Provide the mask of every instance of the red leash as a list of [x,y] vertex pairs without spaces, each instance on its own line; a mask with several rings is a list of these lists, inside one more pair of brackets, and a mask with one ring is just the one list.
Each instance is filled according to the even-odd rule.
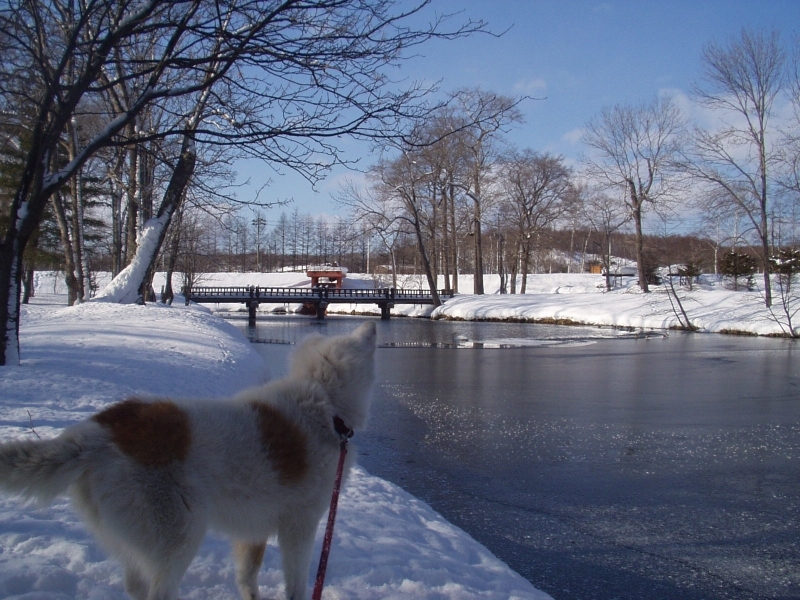
[[321,596],[332,542],[333,532],[339,497],[345,459],[347,452],[347,444],[354,432],[346,426],[340,417],[334,416],[334,426],[341,439],[339,461],[331,501],[326,529],[314,589],[312,595],[312,600],[321,600]]

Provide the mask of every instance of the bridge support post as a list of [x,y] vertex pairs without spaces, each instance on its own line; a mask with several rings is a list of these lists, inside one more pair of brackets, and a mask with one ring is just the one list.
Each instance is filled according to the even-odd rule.
[[390,320],[390,310],[394,307],[394,303],[380,303],[379,305],[381,312],[381,320]]
[[256,310],[259,305],[259,301],[247,301],[248,315],[248,325],[253,328],[256,324]]
[[319,320],[323,320],[325,316],[328,303],[324,301],[316,302],[314,304],[316,311],[316,318]]

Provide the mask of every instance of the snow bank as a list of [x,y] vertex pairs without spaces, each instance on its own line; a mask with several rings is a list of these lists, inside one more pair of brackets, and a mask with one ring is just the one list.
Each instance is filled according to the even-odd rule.
[[137,239],[137,250],[131,263],[116,276],[93,300],[97,301],[130,304],[136,302],[139,296],[139,284],[143,281],[152,258],[156,251],[159,238],[168,220],[168,215],[157,218],[151,218],[145,223]]
[[[432,312],[431,318],[474,320],[499,320],[570,323],[603,326],[663,329],[680,328],[679,309],[664,286],[653,286],[649,294],[641,293],[633,280],[627,286],[606,292],[600,275],[586,275],[564,277],[571,284],[554,286],[549,275],[533,276],[533,290],[523,295],[459,295]],[[736,291],[728,290],[714,282],[695,286],[693,290],[676,287],[676,291],[692,325],[702,332],[722,332],[761,335],[780,335],[788,330],[788,322],[777,305],[770,312],[765,306],[761,292]],[[800,298],[795,298],[795,308],[800,308]],[[587,285],[599,281],[599,285]]]
[[[665,286],[651,286],[652,293],[642,295],[633,277],[623,278],[620,285],[608,293],[606,289],[603,275],[581,273],[528,275],[526,294],[499,294],[499,276],[485,275],[485,296],[472,295],[473,277],[465,274],[459,278],[460,294],[437,309],[424,305],[397,305],[391,311],[394,316],[429,317],[439,319],[531,321],[570,323],[603,326],[664,329],[680,327],[680,321]],[[766,308],[761,291],[736,291],[728,289],[713,276],[706,276],[691,290],[676,285],[676,290],[692,325],[702,332],[723,332],[759,335],[782,335],[790,329],[778,297],[771,311]],[[221,273],[205,275],[201,285],[298,287],[309,286],[310,280],[305,273]],[[339,314],[380,314],[379,306],[367,304],[331,304],[327,312]],[[345,287],[360,288],[391,285],[385,278],[379,282],[369,275],[350,273],[344,281]],[[212,311],[221,313],[246,312],[244,304],[218,304],[208,306]],[[300,309],[300,304],[281,305],[261,304],[257,310],[264,313],[279,310],[294,312]],[[427,287],[419,276],[406,276],[400,280],[403,288]],[[64,287],[49,276],[39,273],[38,284],[48,290]],[[795,291],[791,307],[796,313],[794,326],[800,321],[800,298]],[[154,282],[155,290],[161,290],[164,275],[158,274]],[[440,287],[444,287],[444,280],[440,278]]]
[[[267,379],[267,367],[236,328],[198,307],[90,303],[70,308],[58,308],[65,298],[46,294],[47,287],[42,280],[34,305],[24,306],[21,331],[22,362],[20,367],[4,367],[0,381],[0,439],[55,436],[63,426],[84,418],[109,403],[133,395],[223,397]],[[341,500],[324,598],[383,599],[548,599],[464,532],[444,520],[428,506],[389,483],[356,468]],[[43,510],[24,506],[17,500],[0,498],[0,597],[18,600],[125,599],[120,569],[90,537],[65,499]],[[227,541],[210,535],[187,572],[180,591],[183,600],[231,600],[238,598]],[[273,543],[269,546],[259,580],[262,597],[283,598],[279,553]],[[315,556],[319,555],[324,518],[317,537]]]

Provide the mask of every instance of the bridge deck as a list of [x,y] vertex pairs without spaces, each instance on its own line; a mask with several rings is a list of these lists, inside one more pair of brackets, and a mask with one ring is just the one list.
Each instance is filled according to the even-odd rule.
[[[368,289],[326,288],[289,288],[250,286],[228,286],[226,287],[194,287],[184,292],[187,302],[192,301],[199,303],[313,303],[324,302],[328,303],[415,304],[433,304],[433,298],[430,290],[401,290],[393,288]],[[439,297],[452,298],[453,292],[449,290],[439,290]]]

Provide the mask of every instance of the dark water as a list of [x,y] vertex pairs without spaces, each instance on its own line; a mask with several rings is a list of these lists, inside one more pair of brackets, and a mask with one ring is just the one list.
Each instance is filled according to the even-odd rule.
[[[510,324],[433,322],[396,318],[379,324],[378,379],[369,431],[358,435],[362,464],[374,474],[403,486],[476,538],[535,585],[559,599],[646,599],[800,598],[800,345],[784,340],[703,335],[638,336],[609,330]],[[258,345],[276,375],[282,374],[290,345],[311,332],[334,334],[353,329],[362,319],[329,317],[322,325],[304,318],[260,319],[251,337],[274,342]]]

